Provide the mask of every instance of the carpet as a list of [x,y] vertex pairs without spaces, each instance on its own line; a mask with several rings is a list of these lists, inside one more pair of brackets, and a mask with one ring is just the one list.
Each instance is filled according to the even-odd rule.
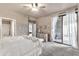
[[50,42],[45,42],[44,44],[43,42],[42,50],[42,54],[39,56],[79,56],[79,50],[77,49],[75,49],[69,46],[61,44]]

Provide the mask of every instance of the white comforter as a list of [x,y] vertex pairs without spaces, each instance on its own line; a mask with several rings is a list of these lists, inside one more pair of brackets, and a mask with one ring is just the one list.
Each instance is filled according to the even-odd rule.
[[[37,40],[33,40],[25,38],[21,36],[19,37],[13,37],[5,38],[2,40],[0,40],[0,55],[3,56],[17,56],[30,55],[28,54],[34,51],[39,51],[37,52],[36,53],[37,55],[41,48],[41,45],[39,41]],[[39,49],[37,50],[34,49]]]

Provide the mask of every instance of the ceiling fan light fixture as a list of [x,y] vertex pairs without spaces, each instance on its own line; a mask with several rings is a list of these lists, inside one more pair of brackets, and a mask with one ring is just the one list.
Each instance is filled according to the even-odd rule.
[[38,8],[36,8],[32,7],[32,11],[38,11]]
[[38,4],[37,3],[34,3],[33,2],[32,7],[37,8],[38,6]]
[[23,7],[26,8],[31,9],[29,10],[34,11],[38,12],[40,8],[41,9],[46,7],[42,4],[34,3],[30,3],[32,4],[24,4]]

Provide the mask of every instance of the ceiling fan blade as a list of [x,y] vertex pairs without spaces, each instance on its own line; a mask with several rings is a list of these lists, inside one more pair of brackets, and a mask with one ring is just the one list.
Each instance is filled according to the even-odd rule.
[[35,7],[33,8],[46,8],[46,6],[42,4],[34,3],[30,3],[26,4],[24,4],[20,5],[27,9]]
[[26,7],[32,7],[32,5],[30,4],[24,4],[21,6]]
[[40,8],[45,8],[45,6],[40,6]]
[[43,4],[38,4],[38,7],[40,8],[44,8],[47,7]]

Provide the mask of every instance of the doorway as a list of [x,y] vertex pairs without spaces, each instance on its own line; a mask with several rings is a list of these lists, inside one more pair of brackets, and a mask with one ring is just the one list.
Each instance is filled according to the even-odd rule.
[[36,22],[34,21],[29,21],[29,36],[33,36],[36,37]]
[[[11,33],[10,35],[11,31],[11,25],[10,21],[2,21],[2,35],[3,37],[7,36],[11,36]],[[6,30],[5,31],[5,29],[6,29]]]

